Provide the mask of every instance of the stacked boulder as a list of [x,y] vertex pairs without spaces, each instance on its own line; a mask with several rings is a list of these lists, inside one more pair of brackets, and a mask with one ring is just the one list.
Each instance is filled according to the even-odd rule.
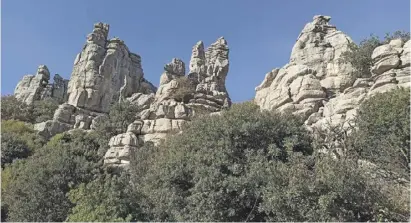
[[109,166],[116,167],[128,167],[130,160],[130,154],[135,151],[145,143],[150,142],[157,144],[162,140],[166,138],[167,134],[176,134],[182,132],[182,126],[200,114],[209,114],[219,112],[224,108],[231,106],[231,101],[225,87],[225,79],[228,73],[229,66],[228,55],[229,51],[226,40],[220,38],[205,51],[203,43],[200,41],[193,48],[190,64],[190,70],[188,75],[185,74],[185,65],[182,60],[175,58],[169,63],[165,65],[163,73],[160,78],[160,85],[157,91],[154,99],[149,108],[138,113],[138,119],[129,125],[126,133],[120,134],[111,138],[109,144],[110,148],[107,152],[104,158],[104,163]]
[[332,95],[337,95],[350,85],[353,81],[351,77],[352,67],[348,64],[341,63],[342,54],[349,49],[349,45],[352,41],[349,37],[329,24],[330,16],[320,16],[313,17],[313,21],[305,26],[292,50],[290,62],[281,68],[277,68],[268,73],[262,83],[256,89],[255,102],[263,109],[272,110],[276,109],[280,111],[302,115],[306,118],[323,106],[323,102],[328,97]]
[[383,93],[401,87],[410,87],[410,47],[411,41],[404,42],[400,39],[395,39],[384,45],[377,47],[372,54],[373,65],[371,68],[372,76],[369,78],[358,78],[351,87],[346,88],[343,93],[336,97],[328,100],[323,109],[309,117],[306,123],[307,125],[321,129],[331,126],[341,125],[348,128],[354,124],[353,121],[357,113],[358,108],[362,102],[378,93]]
[[195,89],[195,93],[189,104],[192,107],[196,107],[211,112],[217,112],[224,108],[231,107],[231,101],[225,86],[225,81],[229,68],[229,58],[228,60],[229,52],[227,42],[222,36],[219,39],[204,51],[204,46],[202,41],[199,41],[193,48],[190,63],[190,69],[188,77],[196,86]]
[[74,62],[74,66],[68,86],[67,95],[67,102],[59,106],[54,115],[53,119],[45,122],[36,124],[35,127],[44,137],[49,137],[58,133],[66,131],[73,128],[88,129],[93,129],[109,110],[109,106],[113,101],[122,100],[127,100],[128,97],[135,97],[135,93],[151,94],[156,91],[155,87],[143,78],[144,75],[141,64],[141,58],[138,54],[131,53],[123,41],[117,38],[108,39],[109,24],[98,23],[94,25],[93,32],[88,35],[86,43],[81,52],[77,56]]
[[42,100],[48,98],[52,98],[62,104],[67,98],[67,92],[68,80],[64,80],[60,75],[56,74],[54,77],[54,83],[49,83],[50,77],[50,73],[46,65],[40,65],[37,70],[36,75],[25,75],[22,79],[17,85],[14,92],[16,99],[21,101],[27,104],[31,104],[35,101]]
[[291,113],[302,116],[306,120],[305,124],[311,129],[315,127],[321,129],[339,125],[350,126],[360,104],[363,100],[370,97],[378,92],[384,92],[399,87],[409,87],[410,79],[410,41],[404,44],[400,39],[393,40],[388,44],[377,47],[372,54],[373,66],[371,70],[373,76],[369,78],[354,78],[353,74],[354,70],[350,64],[342,60],[343,53],[349,51],[349,44],[353,42],[349,37],[329,24],[330,16],[314,16],[313,21],[305,26],[292,50],[290,62],[281,68],[277,68],[268,73],[262,83],[256,89],[255,102],[263,109]]

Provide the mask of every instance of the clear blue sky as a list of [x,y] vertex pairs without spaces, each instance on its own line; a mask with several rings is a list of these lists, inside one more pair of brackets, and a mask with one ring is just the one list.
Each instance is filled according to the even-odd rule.
[[125,41],[130,50],[142,56],[142,64],[146,78],[157,86],[165,63],[169,62],[174,57],[181,58],[188,66],[192,46],[201,39],[207,46],[221,36],[225,36],[230,48],[230,70],[226,81],[229,94],[234,102],[252,99],[255,93],[254,89],[263,79],[267,72],[288,62],[291,50],[300,32],[306,23],[311,21],[313,16],[319,14],[332,16],[331,22],[357,42],[373,33],[382,37],[387,32],[398,30],[410,31],[410,0],[346,0],[342,1],[320,0],[211,0],[204,1],[198,0],[113,0],[109,1],[95,0],[2,0],[1,11],[1,48],[2,58],[1,79],[2,95],[12,93],[19,80],[26,74],[34,74],[39,64],[46,64],[52,74],[58,73],[66,78],[70,77],[75,56],[80,52],[86,39],[86,35],[92,31],[93,24],[100,21],[110,24],[110,37],[116,36]]

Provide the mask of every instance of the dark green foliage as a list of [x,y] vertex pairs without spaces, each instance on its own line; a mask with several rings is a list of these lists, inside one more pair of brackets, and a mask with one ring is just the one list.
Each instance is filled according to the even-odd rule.
[[266,176],[269,183],[263,190],[263,201],[260,211],[267,213],[267,221],[329,221],[340,222],[349,221],[353,222],[358,221],[376,221],[380,218],[387,218],[391,220],[404,220],[404,218],[397,219],[390,214],[381,210],[393,210],[393,207],[387,198],[385,194],[380,191],[381,186],[369,179],[358,166],[354,160],[341,159],[339,160],[333,159],[328,156],[317,156],[315,163],[312,157],[305,157],[296,155],[287,163],[277,163],[270,167],[270,173]]
[[13,134],[7,133],[2,133],[1,141],[1,167],[3,168],[5,164],[11,163],[14,160],[28,157],[30,155],[31,151],[26,142],[18,138]]
[[[383,220],[406,221],[407,211],[393,196],[399,197],[402,190],[369,177],[358,164],[356,159],[347,158],[335,159],[326,155],[312,153],[311,141],[300,120],[291,116],[260,112],[251,102],[240,105],[234,105],[230,111],[223,112],[222,116],[203,117],[190,123],[184,130],[184,134],[172,136],[158,147],[149,146],[136,151],[131,168],[132,180],[135,194],[145,203],[140,206],[148,216],[146,220],[167,221],[379,221]],[[395,189],[395,193],[386,193]]]
[[20,161],[11,165],[19,168],[5,167],[11,171],[6,191],[2,191],[2,201],[8,208],[8,221],[64,221],[73,205],[65,194],[71,189],[82,183],[91,181],[95,175],[99,173],[99,168],[101,165],[101,158],[97,154],[99,146],[95,138],[81,132],[74,132],[71,134],[58,135],[51,139],[47,145],[38,151],[32,156],[24,160],[23,166]]
[[191,99],[192,95],[195,90],[195,86],[191,81],[190,79],[185,76],[183,76],[176,79],[176,80],[178,84],[178,88],[172,94],[176,101],[187,103]]
[[52,119],[54,112],[57,108],[59,104],[56,100],[52,99],[46,99],[38,101],[34,101],[32,105],[28,105],[24,103],[19,101],[13,96],[3,96],[1,99],[1,119],[4,120],[11,120],[11,119],[23,121],[23,122],[36,123],[41,122]]
[[121,101],[123,102],[113,104],[111,105],[107,118],[99,125],[97,129],[97,133],[106,139],[110,139],[113,136],[126,132],[128,125],[135,121],[136,117],[139,110],[138,106],[134,105],[127,101]]
[[376,95],[362,104],[360,108],[357,120],[356,120],[358,129],[354,135],[356,140],[355,148],[361,157],[371,161],[384,169],[394,171],[400,174],[409,180],[410,168],[409,164],[410,162],[410,89],[401,88],[385,93]]
[[371,73],[370,69],[373,64],[371,56],[375,48],[379,46],[387,43],[391,40],[401,38],[405,42],[410,39],[410,33],[408,32],[397,31],[392,34],[387,33],[384,39],[382,40],[377,36],[373,35],[361,41],[358,45],[354,43],[350,43],[349,47],[349,51],[342,53],[342,61],[350,63],[354,67],[355,71],[353,74],[356,78],[363,77],[371,77]]
[[44,139],[37,135],[30,124],[19,121],[13,120],[3,120],[1,124],[1,130],[2,128],[1,137],[2,142],[1,145],[1,162],[2,169],[6,163],[11,163],[13,160],[18,159],[25,158],[32,154],[35,150],[43,145]]
[[72,209],[70,214],[67,219],[68,221],[72,221],[79,222],[77,221],[88,222],[92,221],[105,222],[120,222],[141,220],[142,218],[141,214],[139,211],[139,200],[131,191],[131,185],[127,174],[125,172],[119,176],[106,174],[101,175],[95,180],[87,184],[82,184],[76,189],[70,191],[69,196],[70,200],[76,205]]
[[32,122],[32,108],[26,104],[17,100],[14,96],[10,95],[6,95],[8,96],[2,96],[1,99],[1,120],[12,120],[10,119],[18,120],[26,122]]
[[37,123],[43,122],[52,119],[55,111],[58,108],[59,104],[56,100],[49,98],[46,99],[38,101],[34,101],[33,106],[32,104],[33,116],[34,122]]
[[150,210],[154,220],[187,221],[261,221],[265,219],[265,214],[257,211],[261,202],[260,189],[267,183],[266,176],[267,172],[265,166],[269,162],[287,162],[290,153],[299,152],[306,154],[311,154],[310,138],[302,126],[302,122],[293,117],[269,114],[268,112],[259,112],[258,107],[250,103],[239,105],[234,105],[230,111],[224,112],[222,116],[206,117],[193,122],[185,129],[183,134],[168,139],[150,160],[151,165],[148,169],[145,177],[138,179],[144,182],[141,189],[153,206]]

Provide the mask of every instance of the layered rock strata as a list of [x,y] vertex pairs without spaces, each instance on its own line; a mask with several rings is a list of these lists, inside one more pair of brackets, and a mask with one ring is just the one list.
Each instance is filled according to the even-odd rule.
[[303,116],[309,129],[315,128],[324,129],[332,126],[341,125],[350,126],[360,104],[366,99],[379,92],[384,92],[399,87],[410,87],[410,41],[404,43],[399,39],[393,40],[388,44],[377,47],[372,54],[373,65],[371,69],[372,77],[355,79],[352,74],[354,70],[351,65],[341,60],[341,55],[349,49],[348,45],[352,42],[349,37],[329,24],[330,16],[315,16],[312,21],[305,26],[292,50],[290,62],[281,68],[277,68],[266,74],[265,79],[256,89],[255,102],[263,109],[291,113]]
[[362,102],[378,93],[383,93],[401,87],[410,87],[410,65],[409,61],[411,40],[404,43],[401,39],[397,39],[391,41],[387,44],[378,47],[373,51],[372,58],[374,64],[371,68],[372,76],[369,78],[360,78],[356,79],[353,85],[345,89],[343,93],[336,97],[325,101],[323,109],[311,115],[306,122],[307,126],[315,127],[321,129],[331,126],[341,125],[347,128],[355,124],[353,121],[357,113],[358,108]]
[[27,104],[31,104],[35,101],[42,100],[48,98],[52,98],[62,104],[67,99],[67,94],[68,80],[63,79],[60,75],[56,74],[53,79],[54,79],[54,83],[49,83],[50,79],[50,73],[46,65],[40,65],[37,70],[36,75],[25,75],[22,79],[17,85],[14,92],[16,99],[21,101]]
[[104,115],[108,112],[110,104],[115,101],[122,100],[127,100],[128,97],[137,98],[136,94],[151,94],[156,92],[156,88],[150,83],[143,78],[144,74],[141,64],[141,58],[138,54],[131,53],[123,41],[118,38],[108,39],[109,25],[102,23],[98,23],[94,25],[93,32],[88,35],[86,43],[80,53],[76,56],[72,73],[68,84],[67,97],[67,102],[61,105],[56,111],[53,120],[38,124],[34,127],[43,135],[49,137],[60,132],[66,131],[71,128],[92,129]]
[[169,134],[174,134],[182,132],[182,126],[200,114],[212,114],[218,112],[231,105],[231,101],[227,92],[225,85],[225,81],[229,68],[229,62],[228,58],[229,50],[225,38],[220,38],[205,51],[202,41],[198,42],[193,48],[190,64],[189,74],[185,75],[185,65],[182,60],[175,58],[169,63],[165,65],[163,73],[160,78],[160,85],[149,108],[140,112],[137,120],[128,126],[127,132],[113,137],[110,141],[110,147],[105,156],[104,164],[114,167],[127,167],[130,161],[130,154],[135,151],[145,143],[149,142],[158,143],[162,140]]

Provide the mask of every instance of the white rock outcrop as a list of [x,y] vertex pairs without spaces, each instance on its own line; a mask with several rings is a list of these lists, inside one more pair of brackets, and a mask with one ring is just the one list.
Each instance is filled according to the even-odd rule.
[[144,75],[141,63],[141,58],[138,54],[131,53],[123,41],[118,38],[107,39],[109,31],[109,24],[98,23],[94,25],[93,32],[88,35],[86,43],[81,51],[77,56],[75,60],[67,91],[67,102],[59,107],[56,111],[53,119],[36,125],[36,129],[44,136],[49,137],[56,134],[71,128],[90,129],[98,123],[98,120],[108,112],[110,104],[114,101],[123,100],[127,100],[128,97],[132,97],[131,101],[145,108],[150,101],[150,96],[134,95],[139,93],[149,95],[155,93],[156,89],[153,85],[143,78]]
[[289,64],[281,68],[277,68],[266,74],[265,79],[256,89],[255,101],[262,109],[273,110],[301,115],[306,119],[305,125],[309,128],[325,129],[331,126],[341,125],[347,127],[353,124],[353,120],[360,104],[366,99],[376,94],[400,87],[410,87],[410,40],[405,43],[399,39],[392,40],[387,44],[377,47],[372,54],[373,66],[371,67],[372,77],[368,78],[353,78],[353,68],[348,64],[341,61],[341,55],[349,49],[348,44],[352,42],[350,38],[327,22],[331,21],[329,16],[315,16],[312,22],[305,26],[293,48]]
[[67,98],[67,92],[68,80],[64,80],[60,75],[56,74],[54,77],[54,83],[49,83],[50,77],[50,73],[48,68],[44,65],[40,65],[37,70],[36,75],[25,75],[22,79],[17,85],[14,92],[16,99],[21,101],[27,104],[31,104],[35,101],[42,100],[48,98],[52,98],[62,104]]
[[[142,111],[137,115],[139,119],[129,125],[126,134],[137,138],[140,144],[150,142],[157,144],[169,134],[173,134],[180,133],[184,124],[188,122],[199,113],[204,114],[214,114],[231,105],[231,101],[225,87],[225,80],[228,73],[229,64],[228,57],[228,48],[226,40],[220,38],[205,51],[201,40],[193,47],[189,73],[186,77],[185,70],[185,65],[183,61],[174,57],[171,62],[165,65],[163,73],[160,78],[160,85],[149,108]],[[125,136],[121,134],[114,137],[110,140],[110,148],[106,153],[104,163],[109,166],[126,168],[131,157],[123,154],[131,154],[130,150],[137,150],[138,146],[122,143],[117,139]]]

